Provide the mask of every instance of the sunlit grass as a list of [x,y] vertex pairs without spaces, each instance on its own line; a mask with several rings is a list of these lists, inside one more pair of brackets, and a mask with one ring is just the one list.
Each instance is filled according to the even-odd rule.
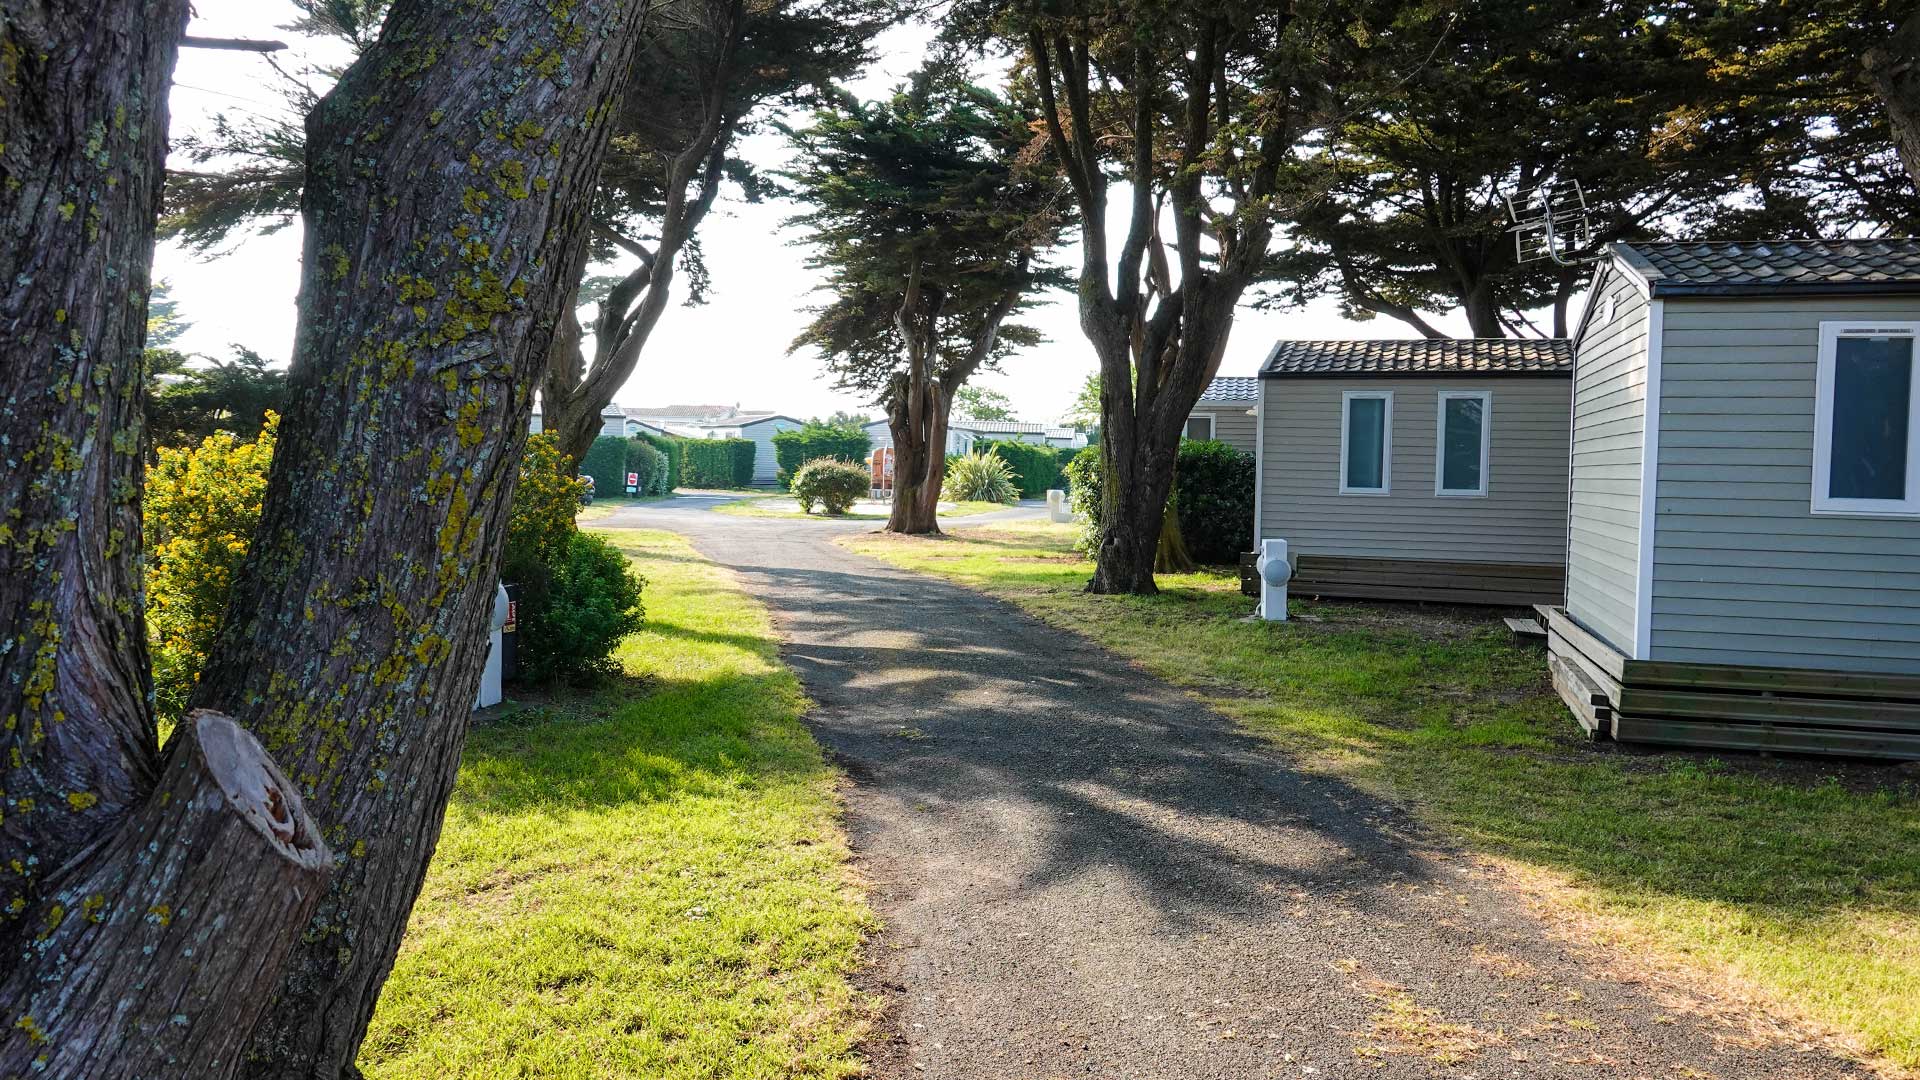
[[615,687],[510,714],[471,733],[434,863],[359,1063],[373,1080],[449,1080],[453,1078],[737,1078],[844,1077],[861,1071],[852,1047],[864,1029],[867,1006],[847,982],[872,919],[849,873],[830,769],[798,720],[806,703],[796,679],[779,661],[765,610],[678,537],[657,531],[605,533],[631,554],[646,577],[647,626],[621,652],[629,678]]
[[1307,766],[1342,776],[1412,806],[1428,821],[1473,848],[1543,871],[1542,879],[1576,886],[1553,895],[1631,941],[1687,963],[1705,977],[1755,986],[1778,1007],[1839,1029],[1864,1049],[1907,1066],[1920,1066],[1920,781],[1895,767],[1744,755],[1634,752],[1585,742],[1547,683],[1542,650],[1514,640],[1495,614],[1393,606],[1294,602],[1291,623],[1245,622],[1253,607],[1226,572],[1161,577],[1162,595],[1150,598],[1092,596],[1081,591],[1092,567],[1069,549],[1070,527],[1022,522],[925,540],[870,534],[847,539],[853,549],[1005,597],[1046,621],[1078,631],[1206,699]]

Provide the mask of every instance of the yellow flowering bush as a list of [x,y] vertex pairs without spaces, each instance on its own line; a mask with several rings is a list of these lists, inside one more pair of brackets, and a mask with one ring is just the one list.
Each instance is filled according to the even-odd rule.
[[265,427],[254,441],[242,441],[231,433],[215,433],[194,446],[157,448],[157,463],[148,471],[144,504],[146,614],[158,710],[163,717],[178,719],[199,677],[260,515],[275,441],[278,416],[268,412]]

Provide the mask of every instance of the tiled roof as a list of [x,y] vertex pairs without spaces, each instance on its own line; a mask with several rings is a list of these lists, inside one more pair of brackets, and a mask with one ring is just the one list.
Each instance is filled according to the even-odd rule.
[[1637,274],[1647,280],[1654,296],[1855,293],[1867,292],[1920,293],[1920,239],[1792,240],[1750,242],[1635,242],[1615,245],[1615,253]]
[[1484,338],[1455,340],[1449,339],[1286,341],[1277,342],[1260,370],[1260,378],[1355,376],[1413,376],[1497,374],[1560,374],[1572,372],[1573,344],[1567,339]]
[[967,417],[954,417],[948,426],[983,433],[1027,433],[1044,434],[1047,427],[1043,424],[1031,422],[975,419]]
[[1215,377],[1200,396],[1201,401],[1253,402],[1258,399],[1258,379],[1254,377]]
[[698,420],[707,421],[717,421],[741,415],[741,410],[734,406],[716,405],[675,405],[667,407],[625,408],[621,411],[628,417],[644,420],[666,419],[688,421]]

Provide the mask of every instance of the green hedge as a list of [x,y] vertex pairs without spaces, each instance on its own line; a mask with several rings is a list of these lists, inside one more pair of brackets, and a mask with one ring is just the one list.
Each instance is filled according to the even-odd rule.
[[681,485],[683,451],[677,439],[659,436],[643,432],[633,437],[665,455],[667,460],[666,483],[663,494],[672,492]]
[[819,460],[836,460],[866,465],[872,441],[865,431],[810,422],[799,429],[778,432],[772,437],[781,484],[787,486],[794,474],[803,464]]
[[580,465],[579,474],[594,479],[596,496],[603,497],[626,496],[625,475],[630,472],[640,474],[639,494],[649,495],[667,494],[677,485],[674,464],[675,454],[655,444],[670,441],[638,437],[630,439],[603,435],[594,441]]
[[993,441],[979,440],[975,445],[976,451],[994,453],[1010,466],[1021,497],[1028,498],[1043,496],[1047,490],[1063,486],[1062,463],[1059,451],[1054,447],[1014,440]]
[[[1256,473],[1254,458],[1222,442],[1182,440],[1177,458],[1173,498],[1185,545],[1195,561],[1214,564],[1235,564],[1240,553],[1251,549],[1253,541],[1253,508]],[[1097,544],[1102,510],[1102,458],[1091,446],[1075,457],[1066,471],[1071,484],[1070,504],[1086,521],[1082,542],[1088,549]]]
[[757,443],[747,439],[680,439],[682,450],[682,481],[688,486],[698,488],[740,489],[750,487],[753,481]]
[[1199,562],[1213,564],[1235,564],[1239,555],[1253,545],[1253,510],[1256,475],[1254,457],[1217,440],[1182,440],[1176,465],[1175,502],[1183,539],[1192,557]]
[[609,497],[624,494],[624,481],[628,444],[626,439],[610,436],[602,436],[594,440],[579,466],[578,474],[593,479],[596,497]]

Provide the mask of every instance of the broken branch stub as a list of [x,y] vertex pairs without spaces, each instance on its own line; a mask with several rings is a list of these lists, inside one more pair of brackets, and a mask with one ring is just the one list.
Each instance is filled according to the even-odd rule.
[[23,915],[31,929],[1,980],[0,1077],[39,1075],[97,1080],[186,1075],[211,1080],[231,1075],[330,874],[332,858],[295,785],[281,773],[255,738],[223,714],[197,709],[179,732],[155,789],[102,844],[50,878],[37,906]]

